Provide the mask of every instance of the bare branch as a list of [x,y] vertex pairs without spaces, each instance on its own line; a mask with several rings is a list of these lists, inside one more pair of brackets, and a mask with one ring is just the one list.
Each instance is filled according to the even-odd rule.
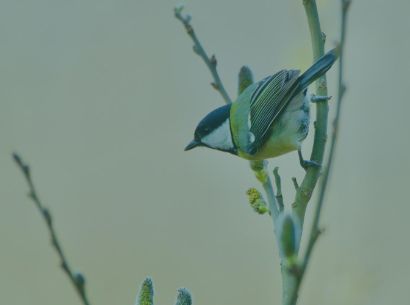
[[13,158],[15,162],[20,169],[29,187],[29,191],[28,195],[32,200],[36,206],[43,218],[47,226],[51,240],[51,243],[57,254],[60,259],[60,263],[61,267],[66,274],[76,290],[81,300],[84,305],[90,305],[89,301],[87,297],[85,286],[86,281],[84,275],[78,272],[74,272],[70,266],[64,253],[60,242],[58,238],[55,230],[53,224],[53,220],[52,216],[50,212],[42,203],[39,197],[33,182],[30,168],[17,153],[13,153]]
[[303,270],[307,267],[311,253],[319,235],[320,235],[321,231],[319,228],[319,222],[324,199],[329,179],[330,172],[332,168],[334,158],[337,139],[337,135],[340,118],[342,101],[346,88],[343,79],[343,73],[344,53],[346,29],[347,23],[346,24],[348,11],[352,0],[341,0],[342,4],[341,23],[341,34],[339,46],[339,55],[338,78],[338,93],[336,105],[336,112],[334,120],[328,159],[319,188],[319,195],[315,210],[313,222],[310,235],[310,239],[307,248],[303,262]]
[[[328,113],[328,104],[327,100],[324,100],[316,104],[316,118],[314,134],[314,142],[310,159],[318,164],[322,164],[325,150],[327,135]],[[303,227],[303,225],[306,208],[320,175],[320,168],[316,167],[308,167],[304,178],[295,196],[295,203],[293,209],[299,218],[299,219]],[[311,35],[313,54],[313,60],[315,61],[324,54],[324,47],[325,37],[321,29],[317,7],[315,0],[303,0],[303,3],[305,10]],[[316,96],[328,96],[327,89],[326,77],[322,75],[316,82]]]
[[174,13],[176,18],[181,21],[185,28],[188,34],[191,38],[194,43],[193,49],[196,54],[201,57],[207,66],[211,73],[214,80],[211,84],[213,88],[219,92],[227,104],[232,102],[232,101],[224,87],[222,82],[217,71],[217,60],[214,54],[210,58],[206,52],[195,33],[195,32],[191,24],[191,15],[182,15],[183,6],[179,6],[174,9]]
[[[339,49],[339,62],[338,85],[337,107],[333,127],[331,142],[328,159],[319,188],[319,194],[318,201],[315,208],[313,223],[311,228],[307,247],[297,274],[293,274],[288,273],[284,280],[290,284],[284,302],[285,305],[295,305],[297,300],[299,288],[309,263],[312,251],[317,240],[322,231],[319,227],[319,222],[325,193],[334,157],[335,148],[337,137],[337,133],[340,117],[341,103],[345,88],[343,81],[343,52],[345,43],[346,25],[347,15],[351,0],[341,0],[341,35]],[[323,52],[323,41],[321,33],[316,4],[314,0],[303,0],[311,31],[314,54],[317,59]],[[317,106],[317,113],[318,121],[316,122],[315,139],[312,156],[317,155],[322,161],[326,136],[327,114],[321,111],[320,107],[324,107],[322,110],[327,112],[327,102],[324,98]],[[298,194],[302,194],[304,189],[308,194],[303,197],[297,197],[296,202],[296,210],[303,221],[307,202],[308,202],[312,193],[308,191],[313,190],[318,178],[319,173],[314,173],[310,174],[308,170],[300,188]],[[327,93],[325,79],[317,87],[319,96],[326,97]],[[318,138],[321,134],[323,139]]]

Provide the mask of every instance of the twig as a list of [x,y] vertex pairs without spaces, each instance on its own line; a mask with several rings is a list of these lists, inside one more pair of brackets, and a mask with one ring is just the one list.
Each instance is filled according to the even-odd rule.
[[196,35],[194,30],[191,24],[191,15],[182,15],[183,6],[179,6],[174,9],[174,13],[176,18],[181,21],[184,26],[186,30],[188,35],[190,36],[194,43],[193,49],[196,54],[201,57],[207,66],[211,73],[214,80],[211,84],[213,88],[219,91],[224,100],[227,104],[232,102],[232,101],[224,87],[222,82],[217,71],[217,61],[215,55],[209,57],[206,52]]
[[60,259],[61,268],[62,268],[75,288],[81,300],[84,305],[90,305],[89,301],[87,297],[85,286],[85,277],[80,273],[73,271],[68,262],[64,253],[60,242],[54,229],[52,216],[49,210],[42,203],[39,197],[33,182],[29,165],[23,161],[21,157],[17,154],[13,152],[13,158],[16,163],[22,172],[27,183],[29,187],[29,191],[28,195],[32,200],[35,204],[43,218],[47,226],[51,239],[51,243]]
[[[297,189],[294,203],[291,208],[298,218],[303,229],[304,219],[307,205],[312,195],[320,175],[320,167],[308,167],[307,171],[301,184]],[[328,116],[328,101],[324,100],[316,104],[316,118],[314,136],[314,141],[310,160],[322,165],[326,145]],[[307,18],[311,36],[313,55],[314,62],[324,54],[324,50],[325,36],[321,29],[317,7],[315,0],[302,0]],[[293,273],[282,269],[283,291],[283,305],[295,305],[297,301],[298,293],[301,281],[303,276],[298,276],[299,272]],[[316,96],[328,96],[327,91],[326,76],[321,76],[316,83]],[[299,241],[303,237],[300,234]]]
[[284,209],[284,205],[282,192],[281,185],[281,178],[278,171],[279,171],[279,167],[275,167],[273,171],[273,172],[275,179],[275,183],[277,191],[276,192],[276,198],[278,203],[279,209],[282,211]]
[[[213,77],[214,81],[211,85],[217,90],[218,90],[227,104],[232,102],[223,85],[216,68],[217,64],[215,56],[209,57],[195,33],[195,32],[191,24],[191,15],[182,15],[183,6],[179,6],[174,9],[175,16],[184,26],[188,34],[194,42],[194,46],[193,49],[195,53],[201,57],[209,69]],[[262,184],[267,196],[269,207],[274,224],[274,231],[275,229],[275,221],[278,216],[279,212],[270,178],[264,167],[258,172],[254,170],[255,165],[259,166],[258,162],[250,161],[251,168],[253,168],[258,179]],[[253,83],[253,78],[251,70],[246,66],[241,68],[239,75],[239,83],[238,90],[239,94],[251,84]],[[261,181],[259,177],[264,177]],[[265,165],[266,161],[261,163]]]
[[[324,197],[328,182],[330,170],[331,170],[333,162],[338,129],[340,117],[341,103],[345,89],[343,81],[343,53],[345,42],[347,13],[352,0],[341,0],[342,5],[341,16],[341,33],[339,49],[339,62],[338,85],[337,107],[333,127],[331,142],[328,159],[319,188],[319,195],[317,204],[315,209],[313,223],[311,228],[307,247],[297,274],[296,274],[293,282],[294,286],[291,291],[289,298],[285,304],[293,305],[296,304],[299,289],[311,257],[312,250],[319,236],[322,232],[319,227],[319,223]],[[314,0],[305,0],[304,2],[310,26],[320,32],[320,28],[316,5]],[[312,41],[315,42],[314,37],[317,37],[317,32],[315,36],[312,32]],[[320,92],[320,96],[325,96],[328,94]],[[316,46],[314,50],[320,51],[320,49]],[[312,26],[315,20],[316,25]],[[318,107],[321,105],[324,103],[320,103]],[[318,90],[324,88],[318,88]]]
[[319,222],[324,199],[329,179],[330,172],[332,168],[334,157],[341,111],[341,107],[342,101],[346,88],[343,81],[343,68],[344,58],[343,53],[345,45],[346,25],[348,10],[352,0],[341,0],[342,4],[341,23],[341,34],[339,46],[339,53],[338,80],[338,92],[336,106],[336,112],[334,120],[328,159],[319,188],[319,195],[315,210],[314,217],[310,234],[311,237],[309,241],[303,261],[303,271],[305,270],[309,262],[310,256],[317,239],[321,232],[319,226]]
[[[311,160],[319,164],[323,164],[327,134],[328,108],[328,102],[325,100],[319,103],[316,103],[316,118],[314,136],[314,142],[311,155]],[[320,168],[316,167],[309,167],[295,197],[294,211],[297,215],[303,227],[303,225],[306,208],[320,175]],[[317,7],[315,0],[303,0],[303,4],[305,9],[311,35],[313,54],[313,59],[314,61],[321,57],[324,53],[324,48],[325,36],[321,30]],[[328,96],[327,91],[326,77],[322,76],[316,83],[316,96]]]

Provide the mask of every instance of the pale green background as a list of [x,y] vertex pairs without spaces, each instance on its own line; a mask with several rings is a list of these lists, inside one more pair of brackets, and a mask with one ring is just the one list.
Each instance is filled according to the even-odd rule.
[[[247,188],[257,184],[246,162],[228,155],[203,149],[185,153],[182,148],[190,140],[197,120],[223,101],[209,85],[211,78],[203,63],[193,54],[191,43],[171,11],[177,1],[127,0],[1,0],[0,5],[0,200],[1,204],[0,223],[1,258],[0,263],[0,304],[79,304],[78,297],[59,268],[55,253],[51,250],[44,224],[26,194],[26,184],[9,156],[16,149],[32,165],[35,180],[44,201],[52,210],[58,231],[71,263],[86,274],[92,304],[132,304],[140,284],[147,274],[154,278],[157,304],[173,304],[178,287],[185,286],[193,292],[195,305],[216,304],[277,304],[280,296],[280,275],[270,219],[254,214],[249,207],[244,194]],[[410,141],[409,133],[410,43],[409,1],[356,0],[352,5],[346,53],[347,90],[335,167],[322,219],[326,232],[317,245],[301,294],[301,304],[364,305],[405,304],[409,302],[409,203]],[[257,79],[284,67],[307,68],[311,61],[310,40],[301,1],[277,0],[240,1],[236,0],[188,1],[187,9],[193,16],[193,23],[208,51],[217,53],[221,75],[230,93],[236,93],[236,76],[241,64],[250,64]],[[339,1],[319,1],[323,29],[328,35],[327,49],[338,40]],[[295,175],[301,179],[302,173],[295,153],[272,160],[271,165],[280,165],[287,202],[291,202],[294,193],[290,178]],[[335,68],[329,74],[330,94],[335,95],[335,72]],[[311,136],[304,146],[305,155],[310,151]]]

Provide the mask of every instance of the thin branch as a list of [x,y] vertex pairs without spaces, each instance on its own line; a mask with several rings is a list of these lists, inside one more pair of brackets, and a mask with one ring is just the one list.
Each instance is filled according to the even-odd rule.
[[211,84],[213,88],[217,90],[221,95],[227,104],[232,102],[232,101],[224,87],[222,82],[217,71],[217,61],[215,55],[209,57],[206,52],[196,35],[194,30],[191,24],[191,15],[182,15],[183,6],[179,6],[174,9],[174,13],[176,18],[181,21],[185,28],[188,34],[191,38],[194,43],[193,49],[196,54],[201,57],[207,66],[211,73],[214,80]]
[[[310,160],[322,165],[325,152],[327,133],[328,109],[328,104],[327,100],[323,100],[322,102],[316,103],[316,118],[314,136],[314,142]],[[295,196],[295,203],[293,209],[297,215],[303,227],[303,225],[306,208],[320,175],[320,167],[309,167],[301,184]],[[305,10],[311,35],[313,55],[313,61],[315,61],[324,54],[324,48],[325,36],[321,29],[316,2],[315,0],[303,0],[303,3]],[[321,76],[316,83],[316,96],[328,96],[327,91],[326,76]]]
[[[351,0],[341,0],[341,34],[339,47],[338,92],[335,118],[333,122],[333,128],[331,142],[328,159],[319,188],[319,195],[317,204],[315,209],[313,223],[310,232],[308,244],[300,266],[298,272],[295,273],[293,282],[294,286],[291,291],[290,297],[285,304],[293,305],[296,304],[299,289],[308,265],[310,261],[311,254],[315,244],[322,231],[319,227],[319,223],[324,197],[329,179],[329,175],[333,164],[338,129],[340,118],[342,100],[345,90],[345,86],[343,80],[343,54],[345,43],[347,13],[351,3]],[[305,0],[304,2],[307,14],[310,21],[309,16],[316,18],[317,24],[316,29],[320,30],[319,19],[318,21],[317,10],[314,0]],[[320,92],[320,96],[327,96],[327,94]],[[312,34],[312,40],[315,35]],[[307,3],[310,7],[306,7]],[[322,104],[321,102],[318,107]]]
[[[291,208],[298,218],[303,229],[304,219],[307,205],[312,195],[320,175],[320,167],[308,167],[306,173],[302,182],[297,189],[294,203]],[[316,118],[314,136],[314,141],[310,160],[322,165],[326,145],[328,116],[328,101],[324,100],[316,104]],[[325,36],[321,29],[317,7],[315,0],[303,0],[303,3],[310,31],[313,54],[313,61],[315,61],[324,54],[324,50]],[[298,276],[299,272],[290,272],[282,269],[283,291],[283,305],[295,305],[297,301],[298,293],[301,281],[303,276]],[[316,82],[316,96],[328,96],[327,91],[326,77],[322,76]],[[299,241],[303,237],[300,234]]]
[[[209,69],[214,79],[213,87],[219,91],[226,103],[231,103],[232,101],[225,89],[216,69],[217,63],[215,56],[209,57],[203,47],[195,33],[195,32],[191,24],[191,15],[182,15],[183,6],[179,6],[174,9],[175,17],[182,22],[188,34],[194,42],[194,52],[201,57]],[[266,193],[268,202],[275,229],[275,221],[279,213],[279,212],[271,181],[265,167],[266,161],[261,161],[263,166],[258,170],[253,169],[256,167],[260,167],[259,161],[251,161],[250,164],[260,182],[261,182]],[[253,83],[253,78],[252,73],[248,67],[242,67],[239,74],[239,85],[238,89],[239,95],[248,86]]]
[[13,158],[17,165],[20,169],[23,174],[26,181],[29,187],[29,191],[28,195],[32,200],[36,206],[43,218],[47,226],[50,236],[52,245],[57,253],[60,260],[61,267],[66,274],[76,290],[81,300],[84,305],[91,305],[87,297],[85,286],[85,277],[80,273],[74,272],[70,266],[64,253],[60,242],[58,238],[55,230],[53,224],[53,220],[52,216],[50,212],[42,203],[39,197],[33,182],[29,165],[23,161],[21,157],[17,154],[13,152]]
[[276,197],[279,207],[279,208],[282,212],[284,208],[283,196],[282,194],[281,183],[281,178],[278,171],[279,171],[279,167],[275,167],[273,171],[273,172],[275,179],[275,183],[277,191],[276,192]]
[[311,237],[309,241],[303,261],[303,271],[305,270],[309,262],[310,256],[317,239],[321,232],[319,226],[319,222],[322,208],[331,170],[333,164],[337,139],[339,123],[340,121],[342,100],[346,89],[343,79],[344,52],[347,21],[347,14],[352,0],[341,0],[342,4],[341,23],[341,32],[339,48],[338,84],[338,92],[336,106],[336,112],[334,120],[328,159],[319,188],[319,194],[314,215],[313,223],[310,234]]

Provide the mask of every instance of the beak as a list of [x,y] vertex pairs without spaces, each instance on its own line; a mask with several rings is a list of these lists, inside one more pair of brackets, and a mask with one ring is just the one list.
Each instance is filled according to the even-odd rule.
[[198,141],[194,140],[192,140],[185,148],[184,150],[186,151],[190,150],[194,148],[202,145],[202,143]]

